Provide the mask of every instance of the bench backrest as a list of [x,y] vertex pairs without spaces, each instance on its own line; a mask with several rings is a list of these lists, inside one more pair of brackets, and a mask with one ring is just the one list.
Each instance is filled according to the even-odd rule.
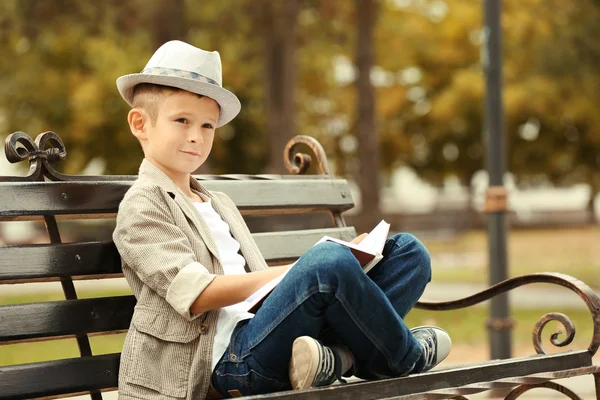
[[[49,164],[53,152],[36,142],[40,148],[31,150],[25,146],[30,155],[37,151],[38,156],[30,157],[30,175],[26,177],[0,177],[0,223],[9,224],[15,221],[40,221],[47,234],[47,243],[0,245],[0,354],[23,353],[16,361],[0,357],[0,399],[15,399],[55,396],[77,393],[90,393],[93,399],[102,399],[101,391],[116,388],[120,347],[107,349],[93,343],[97,335],[122,334],[128,329],[136,299],[126,289],[102,289],[82,294],[78,287],[80,282],[105,280],[122,277],[120,258],[110,236],[119,202],[133,182],[134,176],[114,177],[65,176],[54,171]],[[355,236],[355,228],[345,226],[341,213],[354,206],[347,181],[326,176],[261,176],[227,175],[223,176],[197,176],[206,188],[225,192],[230,196],[247,220],[256,241],[267,262],[272,265],[293,261],[325,234],[347,240]],[[41,282],[60,282],[64,300],[38,301],[31,302],[31,295],[3,296],[3,288],[32,287]],[[49,341],[49,346],[64,338],[76,339],[79,356],[55,354],[37,357],[26,353],[38,351],[23,343]],[[320,146],[305,138],[301,138],[285,147],[289,155],[299,140],[319,150]],[[322,154],[317,154],[319,164],[326,163]],[[44,176],[55,181],[42,181]],[[32,358],[36,362],[22,363]],[[297,160],[307,160],[298,155]]]

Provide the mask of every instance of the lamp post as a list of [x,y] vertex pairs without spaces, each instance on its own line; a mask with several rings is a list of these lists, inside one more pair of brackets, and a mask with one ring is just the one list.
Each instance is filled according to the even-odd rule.
[[[486,148],[486,163],[489,179],[489,186],[486,193],[485,211],[488,215],[489,279],[490,286],[507,278],[506,219],[507,203],[506,190],[503,185],[503,177],[505,169],[505,151],[503,117],[502,88],[501,19],[502,0],[484,0],[484,44],[482,58],[482,63],[484,67],[486,83],[484,136]],[[489,334],[492,359],[505,358],[511,358],[511,337],[512,321],[509,316],[508,299],[506,293],[492,298],[490,306],[490,317],[487,324]]]

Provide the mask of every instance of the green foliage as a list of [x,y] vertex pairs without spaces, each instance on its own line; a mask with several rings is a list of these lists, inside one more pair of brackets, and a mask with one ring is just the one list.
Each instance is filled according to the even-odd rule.
[[0,65],[0,109],[5,116],[2,131],[8,133],[17,130],[23,130],[34,136],[49,129],[55,131],[64,139],[69,155],[69,160],[64,169],[71,173],[79,172],[92,157],[100,156],[106,159],[109,172],[134,173],[140,158],[128,156],[133,152],[140,155],[139,146],[129,133],[125,121],[127,106],[121,99],[115,88],[115,78],[124,73],[139,70],[139,59],[149,51],[147,41],[143,34],[128,36],[121,35],[115,27],[115,15],[110,7],[111,3],[62,2],[63,8],[44,7],[50,2],[20,1],[11,13],[4,13],[0,41],[5,59],[14,61]]
[[[600,135],[597,129],[599,113],[592,111],[600,98],[597,88],[600,81],[600,47],[597,42],[600,7],[589,1],[577,2],[529,0],[525,1],[507,0],[503,2],[503,53],[505,128],[507,143],[507,168],[520,178],[521,184],[536,183],[544,179],[556,183],[595,182],[599,165]],[[450,1],[436,13],[432,2],[404,2],[405,6],[398,8],[390,6],[380,24],[379,64],[388,71],[400,71],[416,67],[420,73],[419,81],[406,85],[393,85],[382,90],[380,114],[383,118],[384,156],[388,166],[399,160],[409,164],[424,178],[439,185],[447,175],[455,175],[465,184],[469,183],[474,173],[484,167],[484,145],[482,137],[484,113],[483,106],[485,91],[481,61],[482,43],[482,4],[466,0]],[[409,137],[409,148],[398,138]]]
[[[140,0],[89,2],[70,0],[7,0],[0,2],[0,48],[4,57],[0,67],[0,132],[4,135],[19,129],[34,135],[53,129],[65,140],[70,157],[62,169],[70,173],[78,173],[94,156],[107,160],[107,173],[135,173],[142,153],[126,124],[127,107],[115,89],[116,77],[140,70],[160,41],[179,37],[204,48],[220,50],[224,66],[224,83],[242,99],[243,113],[228,127],[221,129],[211,160],[212,173],[260,173],[267,164],[269,140],[265,132],[269,116],[265,112],[264,46],[260,24],[262,8],[251,0],[196,1],[178,0],[168,5],[159,0]],[[387,171],[400,164],[412,166],[421,177],[439,186],[447,175],[454,175],[467,185],[475,172],[484,168],[483,117],[484,84],[480,58],[482,50],[482,3],[469,0],[435,1],[382,1],[375,35],[377,104],[383,168]],[[549,180],[556,183],[595,182],[600,190],[597,173],[600,160],[600,114],[594,109],[600,98],[600,48],[598,44],[600,8],[595,1],[530,0],[505,0],[503,4],[504,98],[508,169],[518,175],[522,184]],[[356,93],[352,78],[356,40],[356,3],[348,1],[302,0],[297,23],[297,54],[296,133],[315,136],[322,142],[339,175],[354,170],[359,149],[353,148],[351,138],[356,136]],[[349,65],[350,79],[340,81],[337,71],[345,63]]]
[[[140,71],[152,52],[158,30],[152,30],[153,22],[162,11],[160,1],[91,2],[63,1],[45,1],[3,2],[0,42],[5,62],[0,65],[0,112],[4,116],[0,127],[3,133],[23,130],[33,136],[51,129],[63,138],[68,151],[68,160],[62,167],[66,172],[77,173],[94,157],[104,158],[107,163],[107,173],[126,174],[136,173],[142,154],[138,143],[130,133],[126,121],[128,107],[116,90],[115,79],[121,75]],[[250,140],[259,136],[263,117],[255,103],[260,94],[255,92],[261,81],[249,73],[258,74],[260,68],[254,63],[240,75],[236,67],[248,54],[238,54],[240,41],[223,42],[222,46],[217,44],[227,24],[228,2],[214,2],[202,8],[203,14],[191,3],[184,21],[169,21],[171,27],[163,27],[161,34],[177,31],[174,27],[185,22],[196,27],[187,33],[188,39],[200,46],[219,49],[225,62],[226,85],[249,103],[241,117],[220,133],[226,138],[215,150],[216,172],[227,172],[240,167],[250,172],[259,172],[257,160],[264,158],[260,141]],[[243,20],[242,15],[235,15],[238,20]],[[230,157],[241,152],[242,157]],[[207,29],[213,29],[212,34],[207,34]]]

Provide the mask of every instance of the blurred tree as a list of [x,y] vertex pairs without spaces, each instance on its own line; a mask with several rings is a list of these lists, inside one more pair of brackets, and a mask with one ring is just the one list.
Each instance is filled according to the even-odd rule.
[[[147,39],[132,30],[127,31],[123,14],[130,10],[126,7],[117,7],[115,1],[92,3],[64,0],[59,3],[28,1],[2,2],[0,41],[5,61],[0,66],[0,107],[3,117],[2,131],[7,133],[21,129],[34,136],[46,130],[57,131],[65,141],[70,160],[61,168],[71,173],[79,172],[92,157],[100,156],[107,161],[109,172],[136,172],[139,158],[127,157],[128,152],[138,151],[139,146],[129,133],[124,119],[127,108],[115,89],[114,79],[120,74],[141,69],[133,61],[136,54],[147,53]],[[127,19],[134,20],[137,14],[128,14]]]
[[299,44],[300,80],[298,89],[301,107],[298,113],[302,133],[317,137],[327,150],[335,174],[351,177],[357,182],[360,190],[362,208],[360,221],[356,221],[358,229],[369,229],[380,218],[379,203],[379,144],[375,95],[371,77],[375,61],[374,35],[380,7],[383,2],[379,0],[361,0],[341,2],[330,0],[304,1],[305,6],[299,14]]
[[[70,157],[62,170],[77,174],[93,156],[106,159],[108,173],[136,173],[141,153],[125,122],[128,108],[115,89],[115,79],[123,74],[141,70],[148,57],[161,42],[181,37],[200,47],[221,52],[226,86],[239,96],[243,104],[241,115],[219,131],[211,159],[212,172],[265,172],[267,165],[281,165],[281,144],[294,132],[315,136],[324,144],[337,174],[358,177],[373,171],[360,156],[371,157],[386,173],[400,165],[408,165],[429,182],[441,187],[446,177],[454,176],[467,186],[475,172],[483,168],[482,118],[483,82],[480,59],[482,17],[480,4],[471,0],[378,0],[377,23],[361,26],[374,30],[372,67],[363,66],[359,52],[359,20],[367,23],[369,14],[359,7],[369,5],[369,1],[297,0],[292,2],[239,0],[205,1],[179,0],[171,5],[159,0],[107,0],[103,2],[8,0],[0,1],[0,125],[1,133],[23,130],[33,135],[54,129],[65,140]],[[522,186],[546,181],[561,184],[587,182],[598,191],[599,115],[594,106],[599,101],[599,8],[598,1],[565,2],[560,0],[504,0],[505,105],[509,171],[516,173]],[[375,88],[373,113],[379,125],[367,125],[356,104],[369,98],[356,90],[370,81]],[[379,135],[380,162],[364,142],[364,133]],[[360,179],[362,185],[375,183],[376,179]],[[271,148],[271,140],[281,140]]]
[[[326,149],[335,174],[356,176],[358,169],[355,160],[355,146],[344,146],[344,142],[355,143],[356,133],[356,95],[354,66],[351,60],[355,51],[355,3],[348,1],[341,2],[332,0],[306,0],[298,18],[298,62],[299,78],[297,91],[299,107],[297,114],[298,133],[309,135],[318,138]],[[344,68],[349,69],[350,77],[342,77],[347,73],[339,72]]]
[[357,114],[358,122],[359,168],[358,180],[361,196],[361,219],[364,226],[375,226],[380,218],[379,203],[379,193],[380,189],[379,176],[380,165],[379,152],[379,140],[375,109],[375,101],[374,90],[371,80],[371,72],[375,62],[374,55],[374,32],[379,11],[379,0],[356,0],[356,60],[358,75],[356,83],[357,93]]
[[512,124],[512,138],[514,142],[513,167],[525,185],[548,181],[561,186],[584,182],[590,186],[591,194],[588,204],[590,220],[594,220],[594,201],[600,190],[600,115],[593,110],[600,100],[600,46],[597,39],[600,35],[600,3],[591,1],[569,2],[551,0],[543,2],[531,2],[527,11],[537,14],[537,20],[529,24],[527,31],[523,28],[513,36],[514,16],[522,6],[515,2],[507,11],[507,31],[514,39],[511,55],[515,59],[521,60],[520,68],[514,68],[508,77],[513,83],[506,97],[514,100],[510,112]]
[[[264,172],[264,167],[268,162],[269,138],[264,134],[266,127],[265,107],[263,99],[263,74],[262,42],[253,19],[248,15],[252,10],[246,9],[252,5],[250,1],[227,0],[216,2],[202,2],[200,8],[197,0],[188,0],[186,5],[189,28],[188,37],[191,43],[203,49],[219,51],[223,65],[223,82],[225,87],[237,95],[242,104],[241,114],[229,124],[217,130],[217,137],[210,157],[211,173],[243,173],[254,174]],[[281,155],[278,156],[281,164]]]
[[[481,136],[482,126],[481,112],[483,101],[483,77],[479,62],[479,31],[481,23],[479,4],[468,0],[456,0],[451,3],[439,2],[406,2],[400,6],[391,6],[383,16],[378,33],[380,67],[389,74],[389,83],[380,88],[382,104],[380,110],[384,124],[382,128],[384,164],[388,169],[401,163],[409,165],[423,178],[437,186],[442,185],[445,178],[451,175],[456,176],[462,184],[469,185],[474,173],[483,167]],[[398,136],[404,136],[407,140],[397,140]]]
[[[3,117],[0,121],[2,133],[23,130],[34,136],[46,130],[56,131],[64,140],[68,151],[68,161],[59,167],[70,173],[78,173],[93,156],[106,160],[106,173],[136,173],[141,155],[139,145],[129,132],[126,121],[128,107],[116,90],[115,79],[122,74],[140,71],[151,53],[166,40],[190,38],[195,44],[201,43],[208,48],[222,50],[210,41],[209,29],[221,44],[230,30],[229,24],[219,24],[221,18],[228,18],[228,9],[236,9],[225,2],[209,2],[199,13],[195,2],[178,2],[168,5],[159,0],[141,0],[90,2],[59,0],[45,2],[9,0],[0,4],[0,46],[5,57],[0,67],[0,109]],[[244,170],[253,173],[261,172],[264,142],[247,146],[261,131],[260,107],[248,107],[245,101],[244,114],[219,133],[230,147],[243,150],[241,158],[225,157],[217,150],[217,172]],[[244,48],[243,35],[248,35],[248,30],[241,29],[237,42],[229,46],[222,46],[227,54],[224,58],[226,85],[242,98],[254,103],[256,87],[261,83],[253,77],[261,69],[251,62],[249,67],[239,68],[236,62],[248,64],[248,53],[237,50]],[[238,129],[247,133],[238,141],[230,140]],[[239,11],[236,18],[245,19]],[[211,15],[216,19],[207,21]],[[246,86],[249,81],[257,83]]]
[[148,4],[151,8],[153,26],[152,33],[152,44],[154,49],[156,49],[166,42],[174,39],[185,41],[187,40],[188,25],[185,16],[185,0],[170,0],[168,8],[164,6],[164,2],[156,2]]
[[276,0],[255,0],[248,3],[256,30],[261,36],[263,43],[262,57],[264,61],[264,75],[263,80],[266,118],[267,122],[267,135],[269,139],[269,163],[266,172],[273,173],[285,173],[285,167],[282,161],[283,150],[286,144],[295,133],[295,121],[294,116],[297,105],[295,99],[297,76],[296,60],[297,40],[296,33],[297,17],[301,6],[298,0],[287,0],[283,2]]
[[[455,176],[468,187],[474,174],[483,167],[482,119],[483,107],[483,76],[480,59],[482,12],[480,4],[467,0],[451,1],[415,1],[389,2],[378,27],[378,65],[389,74],[391,83],[380,88],[379,95],[382,120],[383,165],[389,168],[400,163],[409,164],[423,178],[437,186],[442,185],[446,177]],[[575,2],[529,0],[525,1],[505,0],[503,4],[505,89],[504,94],[509,171],[517,175],[519,184],[526,185],[548,182],[563,184],[586,182],[598,193],[598,114],[591,110],[597,102],[600,93],[597,89],[600,80],[598,34],[599,6],[591,1]],[[409,148],[398,136],[409,138]]]

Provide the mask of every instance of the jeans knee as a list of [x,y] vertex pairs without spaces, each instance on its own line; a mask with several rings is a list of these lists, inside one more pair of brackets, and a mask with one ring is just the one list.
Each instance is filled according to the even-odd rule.
[[409,233],[400,233],[393,235],[391,239],[395,241],[400,249],[411,257],[415,265],[418,266],[417,270],[427,282],[431,281],[432,271],[430,253],[422,242],[415,236]]
[[314,272],[320,275],[330,276],[340,274],[347,274],[349,269],[360,269],[358,262],[348,248],[333,242],[323,242],[314,246],[304,254],[305,261],[302,265]]

